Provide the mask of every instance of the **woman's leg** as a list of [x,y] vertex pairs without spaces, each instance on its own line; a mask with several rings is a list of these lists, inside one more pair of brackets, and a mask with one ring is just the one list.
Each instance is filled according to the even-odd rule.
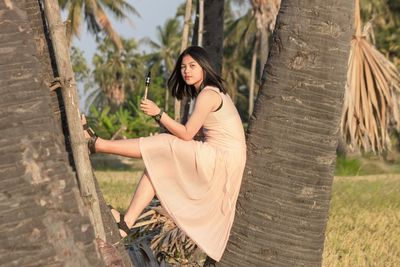
[[[144,174],[140,180],[126,213],[124,219],[128,227],[131,228],[144,209],[151,201],[155,195],[155,191],[153,186],[149,178],[147,171],[145,170]],[[118,211],[112,209],[112,213],[116,221],[118,222],[120,217]],[[126,236],[124,232],[120,231],[121,236]]]
[[137,138],[133,139],[119,140],[107,140],[99,138],[98,138],[95,144],[96,153],[106,153],[119,155],[128,157],[137,158],[141,158],[141,154],[139,146],[139,139]]
[[[141,155],[139,145],[139,138],[123,140],[106,140],[98,137],[95,143],[95,149],[96,153],[106,153],[119,155],[128,157],[137,158],[141,158]],[[85,115],[81,115],[81,122],[84,126],[87,122]],[[87,131],[84,131],[85,138],[89,139],[91,137]]]

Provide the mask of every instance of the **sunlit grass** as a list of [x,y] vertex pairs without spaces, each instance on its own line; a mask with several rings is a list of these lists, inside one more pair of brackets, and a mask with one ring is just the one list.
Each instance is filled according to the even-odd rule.
[[106,203],[110,204],[115,208],[120,211],[125,211],[129,204],[132,196],[136,188],[137,183],[141,176],[143,172],[141,171],[96,171],[95,174],[106,202]]
[[387,267],[392,266],[400,266],[400,175],[382,175],[378,176],[352,177],[338,177],[334,180],[329,219],[327,227],[324,254],[324,266],[328,267],[335,266],[383,266]]

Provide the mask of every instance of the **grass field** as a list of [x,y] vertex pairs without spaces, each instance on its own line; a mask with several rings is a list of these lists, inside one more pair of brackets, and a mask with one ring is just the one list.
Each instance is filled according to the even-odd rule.
[[[323,267],[343,266],[355,267],[362,266],[392,267],[400,266],[400,174],[380,175],[349,177],[336,177],[334,181],[329,220],[327,226]],[[142,173],[141,171],[125,171],[121,172],[111,171],[97,171],[96,174],[106,201],[110,203],[120,210],[125,210],[130,201],[131,196],[134,191],[136,184]]]
[[379,267],[400,266],[400,175],[377,175],[373,176],[343,177],[336,177],[334,181],[329,219],[327,227],[324,254],[324,262],[323,266],[353,266],[375,266]]

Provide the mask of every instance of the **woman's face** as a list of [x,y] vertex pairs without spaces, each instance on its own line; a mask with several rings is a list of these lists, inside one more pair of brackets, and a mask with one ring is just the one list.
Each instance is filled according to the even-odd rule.
[[185,55],[182,60],[181,67],[181,74],[183,78],[187,85],[194,85],[196,89],[199,89],[203,81],[203,70],[199,64],[189,55]]

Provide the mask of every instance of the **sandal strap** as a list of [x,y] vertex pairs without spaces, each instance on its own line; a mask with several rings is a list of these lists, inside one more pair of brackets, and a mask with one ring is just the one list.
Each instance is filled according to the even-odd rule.
[[127,225],[124,219],[124,216],[121,212],[120,215],[120,220],[117,224],[119,229],[123,231],[124,231],[128,236],[130,232],[130,228]]
[[90,152],[90,154],[92,154],[96,153],[95,144],[98,138],[97,134],[94,131],[86,122],[83,126],[83,130],[87,132],[88,133],[90,137],[87,144],[88,144],[88,148]]
[[98,136],[96,135],[93,136],[92,135],[88,141],[88,148],[91,154],[97,153],[96,152],[95,144],[98,138]]
[[91,136],[89,137],[97,136],[93,129],[92,129],[87,123],[83,125],[83,130],[87,131],[87,133]]

